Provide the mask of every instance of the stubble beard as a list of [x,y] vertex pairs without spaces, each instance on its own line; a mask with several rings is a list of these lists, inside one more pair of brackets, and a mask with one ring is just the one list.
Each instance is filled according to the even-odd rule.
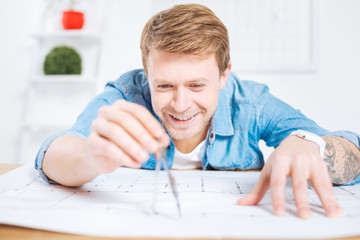
[[209,119],[205,119],[198,128],[193,130],[192,128],[185,127],[181,128],[177,128],[175,129],[174,127],[170,126],[165,122],[163,122],[164,126],[164,127],[172,138],[175,140],[181,141],[182,140],[187,140],[192,139],[198,136],[203,133],[204,130],[208,127],[210,123],[211,117]]

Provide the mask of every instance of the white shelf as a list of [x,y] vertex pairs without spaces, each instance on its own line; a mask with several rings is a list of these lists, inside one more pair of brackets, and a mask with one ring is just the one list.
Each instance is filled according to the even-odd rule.
[[101,38],[101,36],[100,35],[96,33],[88,32],[81,30],[65,30],[61,31],[44,33],[31,33],[30,35],[40,40],[49,40],[65,38],[79,39],[89,41],[100,42]]
[[91,85],[96,84],[96,80],[95,78],[90,76],[72,75],[51,75],[45,76],[46,75],[42,76],[34,77],[30,78],[30,83],[35,85],[42,84],[78,84]]
[[[84,108],[89,101],[95,96],[97,84],[102,37],[101,33],[86,29],[78,30],[56,30],[53,27],[45,31],[45,17],[43,20],[43,31],[28,32],[28,36],[32,38],[36,44],[36,49],[34,48],[31,71],[28,75],[27,88],[24,92],[26,94],[25,105],[23,112],[22,134],[20,150],[21,155],[28,157],[29,153],[27,150],[37,140],[41,142],[47,137],[57,132],[70,128],[74,123],[78,115]],[[58,46],[68,46],[76,49],[81,58],[82,71],[80,75],[44,75],[43,65],[47,55],[53,48]],[[59,21],[59,16],[54,16],[53,20]],[[102,20],[94,18],[94,23]],[[89,29],[102,29],[97,27]],[[36,150],[29,154],[34,154]]]

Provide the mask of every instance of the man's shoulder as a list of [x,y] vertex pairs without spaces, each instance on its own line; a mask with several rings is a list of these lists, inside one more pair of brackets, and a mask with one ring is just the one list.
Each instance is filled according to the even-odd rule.
[[252,99],[257,98],[263,94],[269,91],[269,90],[268,86],[262,83],[257,82],[249,80],[240,80],[240,79],[235,73],[231,72],[230,74],[225,88],[227,92],[233,93],[230,95],[232,95],[237,98],[247,98]]
[[136,69],[123,74],[116,80],[108,82],[105,87],[105,91],[102,93],[104,98],[106,98],[108,102],[112,103],[119,99],[124,99],[128,101],[140,104],[147,107],[148,109],[151,108],[151,101],[150,92],[146,76],[143,69]]
[[140,94],[144,93],[144,90],[148,89],[148,85],[147,81],[146,76],[143,69],[134,69],[136,70],[129,71],[123,74],[117,79],[113,81],[108,82],[105,87],[106,88],[115,88],[120,91],[125,95],[130,94]]

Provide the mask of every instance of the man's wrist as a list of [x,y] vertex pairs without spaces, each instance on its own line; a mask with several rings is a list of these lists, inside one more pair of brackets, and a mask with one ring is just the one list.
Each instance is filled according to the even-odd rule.
[[310,141],[316,143],[319,147],[319,153],[322,158],[324,158],[326,144],[325,140],[322,139],[322,137],[316,134],[303,130],[296,130],[291,133],[290,136],[296,136],[308,141]]

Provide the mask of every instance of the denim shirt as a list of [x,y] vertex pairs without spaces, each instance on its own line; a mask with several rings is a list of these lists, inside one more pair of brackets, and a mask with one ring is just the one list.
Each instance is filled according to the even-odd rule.
[[[264,159],[258,144],[261,139],[265,141],[267,146],[276,148],[293,130],[302,129],[323,136],[328,135],[341,136],[351,141],[359,148],[360,144],[360,135],[347,131],[330,132],[320,127],[313,121],[309,119],[298,110],[293,109],[292,107],[270,94],[267,85],[241,80],[231,72],[225,86],[220,92],[218,105],[215,113],[211,121],[206,141],[206,150],[202,160],[202,169],[240,170],[261,169],[264,164]],[[106,84],[104,91],[93,99],[79,116],[72,127],[45,140],[38,153],[35,160],[35,168],[39,170],[43,179],[50,182],[42,171],[42,163],[45,151],[55,138],[66,134],[86,138],[90,135],[92,121],[97,117],[99,108],[106,105],[110,105],[121,98],[144,106],[160,121],[154,112],[152,107],[149,87],[144,71],[140,69],[125,73],[116,80]],[[168,167],[171,168],[173,164],[175,147],[172,140],[167,150],[168,154]],[[141,165],[143,169],[155,169],[155,156],[151,154],[149,160]],[[348,184],[354,184],[360,181],[360,175],[357,178]]]

